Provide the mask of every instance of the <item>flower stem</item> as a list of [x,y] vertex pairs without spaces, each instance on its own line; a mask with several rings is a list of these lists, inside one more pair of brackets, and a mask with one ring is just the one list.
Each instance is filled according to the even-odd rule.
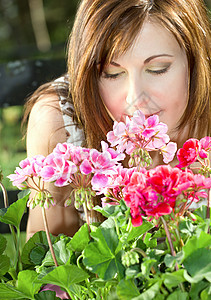
[[[0,181],[0,186],[2,190],[3,194],[4,204],[5,208],[8,208],[9,205],[7,192],[3,184]],[[14,244],[17,250],[17,240],[14,228],[13,226],[9,224],[9,226],[13,239]]]
[[44,224],[46,234],[48,242],[52,257],[54,261],[56,268],[58,265],[55,254],[52,244],[50,237],[49,229],[47,221],[46,212],[44,207],[42,207],[42,212]]
[[161,216],[162,224],[163,222],[164,229],[166,233],[166,234],[169,244],[172,256],[176,256],[176,255],[173,245],[170,234],[168,227],[164,218]]
[[[206,219],[210,219],[210,197],[211,189],[208,190],[207,206]],[[210,227],[208,227],[208,233],[210,233]]]
[[89,229],[90,225],[90,222],[87,209],[86,203],[84,201],[83,206],[85,214],[86,221]]

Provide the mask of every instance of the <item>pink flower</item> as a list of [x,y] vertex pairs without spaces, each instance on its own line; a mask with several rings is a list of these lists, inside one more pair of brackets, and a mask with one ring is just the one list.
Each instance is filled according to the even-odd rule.
[[206,151],[210,151],[211,149],[211,137],[207,136],[205,137],[200,140],[201,148],[205,150]]
[[199,141],[201,146],[201,151],[200,149],[199,154],[200,158],[204,159],[208,157],[208,153],[211,149],[211,137],[207,136],[203,138]]
[[198,154],[201,149],[200,144],[198,140],[193,138],[188,140],[184,143],[183,148],[179,149],[177,153],[177,157],[179,161],[179,165],[177,165],[181,168],[186,167],[195,162],[197,159]]
[[156,115],[151,116],[145,120],[145,117],[141,111],[136,111],[132,117],[126,117],[125,123],[115,121],[114,125],[113,130],[107,134],[107,138],[111,145],[112,146],[117,146],[117,150],[120,152],[126,151],[125,152],[130,155],[135,153],[139,153],[140,148],[141,149],[149,151],[155,151],[166,147],[166,151],[163,150],[164,156],[164,161],[168,162],[173,159],[175,152],[175,145],[173,148],[173,144],[166,145],[169,141],[169,137],[167,134],[168,129],[166,124],[159,122],[159,117]]
[[173,160],[174,157],[177,150],[177,144],[173,142],[169,142],[168,144],[164,146],[160,149],[162,153],[164,159],[162,160],[166,163],[168,163]]
[[37,155],[37,156],[31,158],[27,158],[23,160],[19,163],[19,167],[16,168],[15,173],[8,176],[7,177],[11,180],[13,185],[16,186],[21,189],[22,188],[27,187],[26,183],[25,186],[23,183],[30,177],[40,177],[40,172],[42,168],[44,163],[45,157],[41,155]]
[[78,169],[76,165],[72,162],[67,160],[63,157],[55,156],[53,152],[52,154],[48,155],[45,160],[45,164],[40,173],[41,176],[44,182],[45,181],[51,182],[55,181],[54,185],[61,187],[67,185],[72,181],[70,175],[76,173]]

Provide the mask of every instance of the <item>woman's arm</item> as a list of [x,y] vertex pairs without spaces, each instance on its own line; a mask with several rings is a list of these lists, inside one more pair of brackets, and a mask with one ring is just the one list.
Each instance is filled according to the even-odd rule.
[[[66,134],[62,114],[60,109],[59,102],[57,95],[44,95],[33,107],[29,119],[27,133],[27,156],[30,157],[40,154],[46,156],[53,150],[57,143],[61,143],[66,142]],[[50,232],[55,235],[62,233],[71,236],[79,229],[79,218],[73,202],[70,207],[65,208],[63,205],[65,200],[69,197],[71,190],[69,186],[62,188],[56,188],[53,183],[48,183],[44,186],[51,193],[57,204],[53,207],[51,207],[46,211]],[[37,206],[33,209],[29,209],[29,215],[27,227],[27,239],[36,232],[40,230],[44,230],[44,226],[42,218],[41,208]]]

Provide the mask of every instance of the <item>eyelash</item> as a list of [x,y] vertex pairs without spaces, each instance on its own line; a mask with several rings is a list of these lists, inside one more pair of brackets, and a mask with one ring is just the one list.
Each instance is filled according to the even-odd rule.
[[152,70],[148,69],[147,71],[148,73],[158,75],[166,73],[170,67],[170,65],[162,69],[158,70]]
[[[158,70],[152,70],[148,69],[146,70],[148,74],[149,73],[155,75],[160,75],[166,73],[170,67],[170,65],[162,69]],[[110,73],[103,72],[103,78],[110,79],[117,79],[119,75],[123,74],[122,73],[108,74]]]
[[110,79],[114,79],[118,78],[118,76],[122,73],[111,74],[104,72],[103,73],[103,78]]

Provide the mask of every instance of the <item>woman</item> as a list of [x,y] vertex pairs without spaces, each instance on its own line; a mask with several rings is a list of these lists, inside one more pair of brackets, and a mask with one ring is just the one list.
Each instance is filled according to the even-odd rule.
[[[124,120],[126,115],[131,115],[136,109],[140,109],[147,116],[158,113],[161,121],[168,125],[171,139],[177,141],[179,148],[187,138],[194,137],[199,138],[210,134],[210,78],[211,73],[210,58],[211,47],[210,25],[205,6],[202,0],[104,0],[82,0],[77,13],[75,23],[70,37],[68,49],[68,73],[65,77],[43,86],[33,95],[26,105],[26,111],[25,120],[29,114],[29,120],[27,132],[27,152],[29,157],[38,154],[48,155],[58,143],[68,141],[76,144],[99,149],[101,139],[105,141],[107,132],[112,129],[113,120]],[[70,187],[59,189],[50,184],[48,188],[57,202],[56,206],[48,210],[47,214],[50,230],[54,234],[64,233],[72,236],[78,228],[80,218],[73,205],[67,209],[63,207],[64,200],[69,197]],[[27,231],[29,236],[35,232],[44,228],[41,215],[40,208],[36,208],[30,211]],[[154,159],[155,164],[160,164],[160,158],[156,155]]]

